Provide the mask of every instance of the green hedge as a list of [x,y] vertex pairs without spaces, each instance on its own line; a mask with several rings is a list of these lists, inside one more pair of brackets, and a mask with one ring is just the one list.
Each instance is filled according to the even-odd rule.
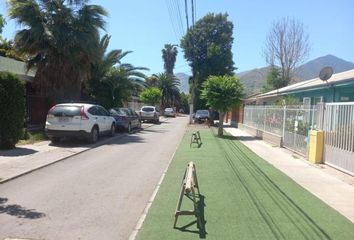
[[18,142],[21,137],[24,120],[25,112],[24,87],[23,83],[17,76],[7,73],[0,73],[0,149],[7,149],[14,148],[16,143]]

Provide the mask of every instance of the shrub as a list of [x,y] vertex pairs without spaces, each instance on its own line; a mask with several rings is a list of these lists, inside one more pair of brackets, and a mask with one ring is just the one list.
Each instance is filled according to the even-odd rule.
[[0,149],[7,149],[14,148],[16,143],[18,142],[21,137],[23,133],[23,124],[25,113],[24,90],[24,85],[22,81],[16,76],[8,73],[0,73]]

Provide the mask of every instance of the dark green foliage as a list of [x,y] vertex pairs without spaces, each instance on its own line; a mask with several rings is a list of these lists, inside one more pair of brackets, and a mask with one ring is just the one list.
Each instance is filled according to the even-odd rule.
[[[243,95],[243,87],[239,79],[234,76],[223,75],[225,76],[209,76],[206,82],[203,83],[203,88],[201,94],[202,98],[206,100],[208,106],[215,110],[219,111],[219,122],[223,122],[223,117],[225,113],[231,110],[235,107],[241,104]],[[218,130],[219,135],[223,135],[223,124],[219,124],[219,132]]]
[[14,148],[16,144],[21,137],[23,133],[23,127],[25,111],[24,92],[24,87],[23,83],[19,80],[17,76],[11,74],[5,73],[0,73],[0,107],[1,111],[0,118],[0,149],[7,149]]
[[53,102],[70,101],[78,100],[80,97],[82,80],[87,79],[90,72],[91,64],[96,61],[98,55],[99,33],[99,29],[104,29],[105,24],[104,17],[108,13],[100,6],[87,4],[88,0],[62,1],[55,1],[33,0],[29,1],[17,0],[8,0],[10,18],[15,19],[18,24],[23,28],[15,34],[15,47],[18,51],[20,55],[24,54],[29,56],[27,63],[29,69],[33,67],[37,69],[34,81],[41,95],[49,97]]
[[234,63],[232,59],[232,51],[231,51],[233,40],[232,34],[233,28],[233,23],[227,20],[228,14],[219,14],[209,13],[201,19],[197,21],[193,28],[188,29],[188,31],[181,41],[181,47],[183,48],[185,57],[192,67],[193,77],[195,81],[195,99],[194,103],[197,109],[205,107],[205,102],[199,98],[202,84],[210,75],[232,75],[234,70]]
[[154,106],[160,102],[162,95],[161,91],[159,88],[155,87],[151,87],[146,89],[141,93],[140,98],[140,99],[143,103]]
[[206,99],[208,105],[214,109],[225,113],[229,111],[234,107],[238,106],[242,102],[243,92],[243,87],[239,79],[234,76],[229,76],[225,75],[223,76],[210,76],[207,80],[203,85],[202,94],[202,98]]
[[272,67],[271,67],[266,79],[266,84],[263,88],[263,92],[267,92],[272,90],[281,88],[286,86],[289,84],[290,80],[289,78],[283,78],[282,76],[281,69],[274,66]]
[[157,74],[153,74],[147,81],[147,83],[151,86],[158,87],[161,91],[162,95],[161,100],[161,107],[162,109],[166,107],[173,107],[177,104],[176,103],[180,101],[180,95],[178,87],[180,83],[179,79],[172,75],[164,73],[161,73]]
[[132,64],[122,63],[122,59],[128,54],[132,52],[130,51],[123,52],[122,50],[118,49],[106,53],[111,36],[105,35],[101,38],[97,52],[98,50],[97,60],[91,64],[90,76],[87,80],[83,82],[83,87],[82,89],[83,95],[86,99],[97,102],[108,108],[123,106],[125,102],[129,101],[132,95],[138,95],[138,93],[144,84],[143,81],[146,77],[140,70],[149,70],[143,67],[134,67]]
[[178,49],[177,51],[176,45],[169,44],[165,44],[164,49],[162,49],[162,56],[164,63],[165,74],[166,73],[172,75],[173,75],[173,70],[175,65],[176,59],[177,53],[178,55]]

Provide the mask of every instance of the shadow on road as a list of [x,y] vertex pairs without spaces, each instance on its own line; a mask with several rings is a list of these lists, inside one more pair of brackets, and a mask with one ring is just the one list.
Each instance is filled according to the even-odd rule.
[[47,216],[43,213],[35,211],[37,210],[31,209],[27,209],[19,205],[15,204],[4,204],[8,202],[8,199],[6,198],[1,198],[0,196],[0,214],[6,214],[20,218],[32,219],[36,219],[41,218]]

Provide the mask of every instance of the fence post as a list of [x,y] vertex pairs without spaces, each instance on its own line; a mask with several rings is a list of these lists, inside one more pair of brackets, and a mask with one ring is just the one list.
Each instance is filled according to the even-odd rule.
[[284,143],[285,135],[285,131],[286,117],[286,105],[284,105],[283,110],[283,122],[282,137],[282,146]]
[[264,120],[263,124],[264,126],[263,127],[264,132],[266,128],[266,117],[267,111],[266,106],[263,106],[264,110],[264,112],[263,116]]

